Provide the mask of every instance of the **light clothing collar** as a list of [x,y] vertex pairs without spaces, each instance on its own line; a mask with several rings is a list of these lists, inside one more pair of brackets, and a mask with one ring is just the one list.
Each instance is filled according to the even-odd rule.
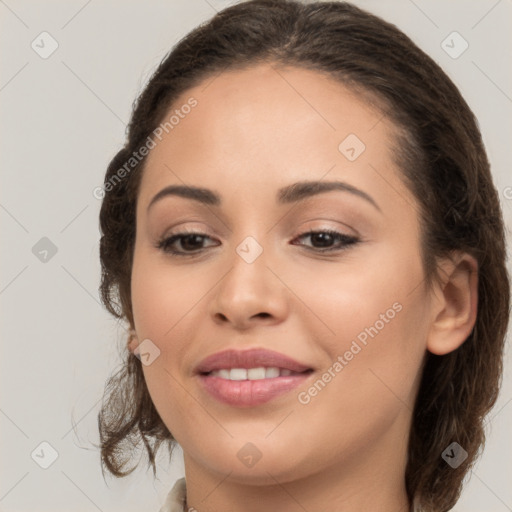
[[185,477],[177,480],[173,487],[167,496],[166,500],[163,506],[161,507],[159,512],[188,512],[186,502],[186,486]]

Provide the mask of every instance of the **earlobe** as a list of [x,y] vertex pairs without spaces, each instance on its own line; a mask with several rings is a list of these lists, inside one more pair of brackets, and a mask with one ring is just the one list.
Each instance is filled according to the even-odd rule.
[[454,258],[444,260],[440,266],[441,278],[439,284],[435,284],[435,296],[433,300],[432,319],[427,340],[427,349],[432,353],[438,355],[444,355],[453,351],[463,344],[470,335],[476,323],[478,298],[478,264],[475,258],[467,253],[459,254]]
[[135,355],[137,355],[138,347],[139,343],[138,338],[134,329],[130,329],[129,332],[129,337],[127,343],[128,350],[134,354]]

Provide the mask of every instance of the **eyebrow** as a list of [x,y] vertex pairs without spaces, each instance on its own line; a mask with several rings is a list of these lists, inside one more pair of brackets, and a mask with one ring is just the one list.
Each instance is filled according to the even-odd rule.
[[[304,200],[310,197],[335,190],[347,192],[363,199],[374,206],[379,212],[383,212],[373,198],[365,192],[345,182],[339,181],[302,181],[284,187],[278,190],[277,195],[277,202],[284,205]],[[220,207],[222,203],[221,195],[216,192],[207,188],[185,185],[170,185],[159,191],[153,198],[148,206],[148,210],[157,202],[165,197],[172,196],[176,196],[193,200],[205,205]]]

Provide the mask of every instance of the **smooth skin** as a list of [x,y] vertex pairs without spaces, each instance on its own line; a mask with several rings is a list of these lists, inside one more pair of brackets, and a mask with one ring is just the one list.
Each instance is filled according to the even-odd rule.
[[[173,109],[195,97],[198,105],[150,151],[138,196],[132,291],[136,338],[129,348],[133,351],[142,340],[149,339],[160,349],[160,356],[143,370],[151,397],[161,417],[183,449],[188,505],[202,512],[259,512],[263,510],[326,512],[396,512],[409,510],[404,478],[411,417],[426,351],[441,355],[457,349],[469,335],[475,323],[477,304],[477,263],[469,254],[457,254],[439,262],[442,279],[432,292],[426,289],[420,252],[419,205],[403,183],[392,153],[396,127],[368,100],[318,72],[268,63],[221,74],[184,93]],[[203,390],[193,368],[208,355],[227,349],[265,348],[281,352],[315,369],[304,385],[265,404],[242,409],[218,402]],[[370,327],[397,302],[403,307],[306,405],[298,401],[298,394],[308,390],[351,346],[361,332]],[[279,204],[277,190],[298,181],[343,181],[369,195],[375,203],[345,190],[326,191],[289,204]],[[154,196],[168,185],[191,185],[210,189],[221,196],[221,205],[204,205],[192,199],[168,195],[147,208]],[[352,162],[337,148],[349,134],[356,134],[366,149]],[[186,229],[206,236],[177,240],[171,247],[189,256],[174,255],[157,247],[159,241]],[[237,247],[250,235],[264,251],[250,264],[237,253]],[[261,452],[261,459],[251,468],[242,463],[236,453],[249,442]],[[345,245],[339,239],[303,233],[327,230],[358,238],[359,242]]]

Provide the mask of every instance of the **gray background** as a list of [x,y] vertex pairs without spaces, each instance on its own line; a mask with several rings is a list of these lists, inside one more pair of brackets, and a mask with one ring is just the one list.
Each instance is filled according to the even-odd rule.
[[[104,481],[100,472],[96,418],[106,379],[118,363],[118,344],[124,344],[123,329],[101,308],[98,295],[100,269],[98,255],[100,201],[93,196],[94,187],[101,186],[106,165],[122,143],[133,100],[161,58],[184,34],[231,2],[209,0],[137,1],[88,0],[58,1],[0,0],[0,33],[2,52],[0,71],[1,166],[0,219],[2,232],[0,290],[2,340],[0,364],[0,511],[157,511],[175,480],[184,474],[180,448],[169,468],[166,457],[160,457],[157,481],[143,466],[126,479]],[[510,143],[512,139],[511,0],[447,1],[397,0],[393,1],[357,0],[357,4],[398,25],[452,77],[479,119],[508,227],[512,219],[512,185]],[[476,466],[455,510],[461,512],[504,512],[512,510],[512,364],[508,348],[504,386],[498,402],[489,419],[489,439],[483,456]],[[456,30],[470,45],[457,59],[447,54],[441,43]],[[48,50],[51,42],[40,43],[42,31],[47,31],[60,46],[45,60],[31,46],[32,41]],[[46,470],[39,465],[51,463],[51,450],[39,444],[47,441],[59,456]],[[47,237],[58,252],[42,252],[49,244]],[[460,40],[454,40],[452,52],[462,49]]]

